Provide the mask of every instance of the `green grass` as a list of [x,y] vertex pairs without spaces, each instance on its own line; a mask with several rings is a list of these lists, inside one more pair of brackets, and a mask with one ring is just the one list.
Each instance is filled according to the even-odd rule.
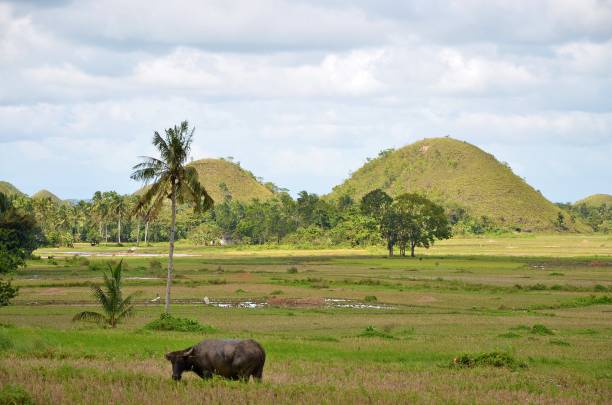
[[594,207],[598,207],[605,204],[612,207],[612,195],[608,194],[594,194],[575,202],[575,205],[585,204],[585,205]]
[[[476,219],[486,216],[500,227],[507,229],[519,228],[523,230],[550,231],[555,230],[555,222],[560,209],[554,205],[493,156],[470,144],[450,138],[429,138],[404,147],[384,156],[371,160],[354,172],[348,180],[334,188],[329,197],[335,200],[346,193],[357,200],[373,189],[379,188],[394,196],[407,192],[419,192],[446,206],[451,205],[463,207]],[[569,214],[565,213],[566,224],[570,230],[578,230],[588,231],[588,227],[581,223],[571,223]]]
[[[13,283],[21,288],[12,306],[0,308],[0,387],[19,385],[36,403],[191,403],[196,400],[211,403],[479,403],[491,398],[500,403],[606,403],[612,393],[612,304],[609,300],[612,283],[611,238],[599,235],[543,235],[534,237],[453,239],[416,258],[385,258],[383,250],[310,250],[218,248],[200,248],[179,242],[176,251],[194,255],[176,258],[176,281],[172,289],[173,305],[171,330],[150,330],[145,325],[158,321],[164,305],[150,300],[164,292],[164,258],[129,256],[126,247],[77,245],[72,251],[113,254],[117,257],[88,257],[89,264],[60,249],[43,249],[36,254],[54,256],[55,266],[45,259],[30,261],[27,268],[13,275]],[[254,338],[263,344],[267,354],[263,384],[244,384],[220,380],[202,381],[194,375],[186,375],[181,384],[171,381],[171,369],[163,354],[188,347],[204,338]],[[100,282],[100,272],[89,270],[93,264],[122,259],[128,265],[124,277],[125,293],[141,291],[135,316],[113,330],[70,321],[76,312],[94,308],[88,285]],[[136,252],[162,253],[167,246],[156,244]],[[204,305],[204,296],[227,307]],[[550,272],[563,273],[562,284]],[[255,309],[241,304],[260,303]],[[557,249],[565,249],[565,256],[557,255]],[[274,295],[274,305],[264,305]]]

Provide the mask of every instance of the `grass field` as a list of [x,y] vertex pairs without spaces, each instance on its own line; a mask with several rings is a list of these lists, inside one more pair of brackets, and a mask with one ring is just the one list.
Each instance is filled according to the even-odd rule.
[[[13,279],[22,290],[12,306],[0,308],[0,386],[0,402],[17,383],[38,403],[429,403],[434,402],[467,403],[529,402],[536,403],[609,403],[612,396],[612,237],[599,235],[529,236],[524,237],[453,239],[440,244],[416,258],[386,258],[382,250],[315,250],[203,248],[180,244],[176,261],[177,276],[173,290],[173,315],[193,318],[218,330],[209,334],[149,331],[142,327],[160,315],[163,305],[149,302],[156,294],[163,295],[165,258],[153,256],[166,248],[159,244],[127,253],[127,247],[105,246],[39,250],[42,259],[33,261]],[[268,353],[263,384],[230,382],[218,379],[206,382],[187,374],[181,383],[172,382],[170,364],[162,357],[165,352],[189,347],[205,337],[253,337],[262,343]],[[88,285],[100,281],[102,263],[122,258],[127,265],[125,292],[140,291],[137,315],[115,330],[70,322],[74,313],[93,307]],[[462,354],[473,354],[503,352],[527,367],[459,367],[452,362]],[[74,260],[74,252],[98,255]]]

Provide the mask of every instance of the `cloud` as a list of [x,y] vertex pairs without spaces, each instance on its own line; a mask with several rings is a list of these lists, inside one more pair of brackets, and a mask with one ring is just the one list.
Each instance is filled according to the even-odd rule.
[[205,2],[185,0],[178,0],[171,2],[155,2],[140,0],[127,2],[119,0],[97,1],[85,0],[70,4],[66,7],[35,10],[40,16],[41,23],[59,30],[64,35],[71,38],[78,37],[79,41],[129,49],[165,47],[172,48],[178,43],[189,46],[212,50],[255,51],[309,49],[346,49],[358,44],[376,44],[384,41],[388,31],[386,23],[369,17],[362,9],[348,7],[332,9],[317,4],[279,0],[235,1],[210,0]]
[[[113,188],[126,193],[138,187],[128,177],[138,155],[155,153],[150,143],[152,133],[187,119],[197,127],[193,157],[232,155],[254,173],[296,191],[305,189],[323,194],[383,148],[401,146],[424,137],[451,135],[474,143],[506,161],[551,198],[566,200],[586,191],[603,192],[612,169],[610,159],[603,158],[612,145],[612,2],[595,0],[491,1],[395,1],[301,0],[144,2],[88,1],[0,2],[0,176],[32,191],[45,187],[66,197],[86,197],[98,188]],[[567,179],[580,183],[580,187],[567,187]]]

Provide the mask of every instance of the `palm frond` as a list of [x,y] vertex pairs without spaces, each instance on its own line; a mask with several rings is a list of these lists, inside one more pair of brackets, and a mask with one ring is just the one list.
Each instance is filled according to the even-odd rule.
[[100,323],[104,323],[108,320],[102,314],[95,312],[89,311],[85,311],[77,314],[72,318],[72,321],[86,321]]
[[92,286],[91,288],[93,297],[95,298],[97,302],[101,305],[104,310],[107,314],[111,307],[111,304],[109,298],[103,290],[98,286]]
[[194,212],[203,212],[209,210],[214,205],[214,201],[199,181],[198,174],[195,168],[190,166],[184,168],[184,173],[183,171],[184,178],[179,191],[179,201],[184,203],[187,199],[194,204]]
[[169,187],[169,179],[164,173],[157,181],[151,185],[139,199],[134,209],[137,210],[141,209],[144,205],[151,205],[151,207],[156,204],[151,204],[160,194],[164,198],[167,194],[167,190]]
[[133,172],[130,177],[135,180],[148,182],[153,181],[162,176],[164,172],[166,172],[168,168],[165,162],[161,160],[152,157],[144,156],[140,156],[143,161],[133,166]]
[[[169,152],[169,146],[167,141],[156,131],[154,133],[152,144],[159,150],[162,157],[164,157],[168,156]],[[166,134],[167,136],[167,132],[166,130]]]

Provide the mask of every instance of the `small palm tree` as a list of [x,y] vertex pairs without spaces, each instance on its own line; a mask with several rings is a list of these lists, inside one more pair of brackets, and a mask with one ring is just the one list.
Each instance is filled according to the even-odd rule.
[[132,294],[124,299],[122,297],[121,285],[122,279],[122,260],[115,266],[109,263],[110,274],[104,273],[104,284],[106,291],[104,291],[98,286],[92,286],[92,293],[94,297],[101,305],[103,313],[89,311],[85,311],[77,314],[73,317],[73,321],[90,321],[102,324],[107,324],[113,328],[124,319],[133,315],[134,311],[133,300],[136,294]]
[[166,198],[171,199],[171,226],[169,238],[169,251],[167,281],[165,301],[165,312],[169,313],[170,299],[170,290],[172,282],[174,245],[175,240],[177,203],[190,203],[196,212],[201,212],[213,207],[213,200],[199,181],[195,167],[186,165],[195,129],[189,129],[188,121],[183,121],[180,125],[165,130],[164,138],[156,131],[153,138],[153,144],[160,153],[160,158],[142,157],[143,161],[133,167],[132,179],[152,183],[142,196],[134,210],[139,210],[143,206],[149,206],[149,212],[154,213],[158,212]]

